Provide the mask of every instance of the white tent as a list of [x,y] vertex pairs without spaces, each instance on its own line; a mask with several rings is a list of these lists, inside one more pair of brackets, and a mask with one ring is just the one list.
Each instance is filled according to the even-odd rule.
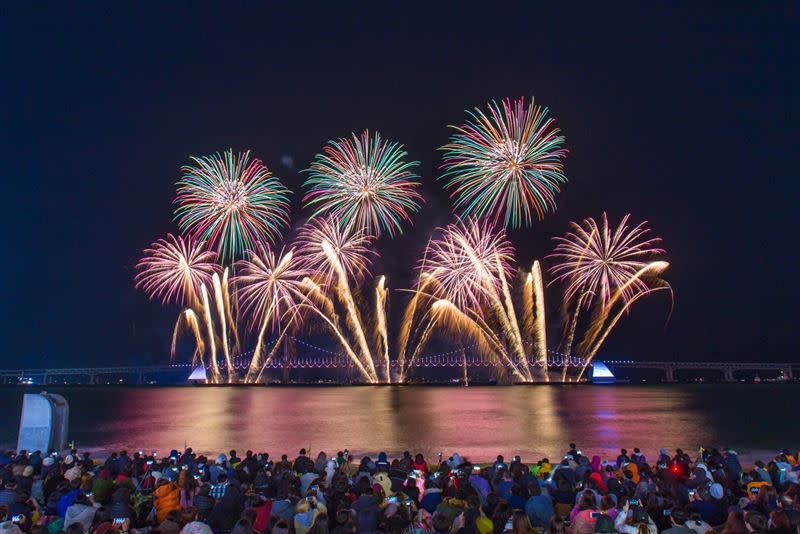
[[207,378],[206,370],[204,366],[199,366],[194,369],[190,375],[187,380],[191,381],[194,380],[201,380],[205,381]]

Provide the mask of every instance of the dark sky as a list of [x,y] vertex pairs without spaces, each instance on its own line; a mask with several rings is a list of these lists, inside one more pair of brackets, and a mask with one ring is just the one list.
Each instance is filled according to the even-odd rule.
[[[226,3],[226,8],[205,8],[196,2],[145,3],[130,11],[117,3],[18,3],[0,7],[0,121],[4,235],[0,329],[3,367],[138,362],[164,359],[176,309],[163,310],[132,288],[133,267],[143,247],[177,226],[172,221],[174,184],[188,156],[229,148],[253,150],[296,192],[294,217],[299,220],[300,170],[328,139],[369,127],[405,144],[412,157],[420,160],[427,205],[405,238],[377,243],[383,257],[374,270],[389,273],[393,288],[403,285],[428,233],[452,218],[447,198],[435,180],[448,125],[462,122],[465,109],[483,105],[491,98],[534,96],[557,118],[570,150],[566,166],[569,182],[558,199],[559,211],[528,231],[511,233],[522,265],[551,251],[550,236],[565,232],[568,221],[608,212],[615,219],[627,212],[648,221],[663,238],[672,266],[667,275],[676,292],[674,315],[665,329],[668,301],[658,297],[634,310],[608,342],[604,355],[643,359],[797,360],[798,342],[798,120],[798,2],[693,3],[597,3],[554,10],[540,2],[463,4],[362,2],[291,3]],[[296,170],[280,165],[284,154],[294,158]],[[554,290],[548,295],[553,316],[558,309]]]

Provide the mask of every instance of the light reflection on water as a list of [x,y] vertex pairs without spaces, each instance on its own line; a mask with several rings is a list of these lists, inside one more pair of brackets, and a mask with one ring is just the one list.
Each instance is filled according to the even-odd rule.
[[[231,448],[294,454],[302,447],[333,452],[347,448],[356,453],[420,451],[433,458],[439,450],[448,455],[454,451],[474,460],[490,460],[498,453],[519,454],[529,459],[561,454],[572,440],[587,454],[615,455],[620,447],[639,447],[651,458],[661,446],[695,450],[701,445],[729,445],[748,452],[800,446],[800,425],[787,424],[776,407],[799,405],[800,387],[789,385],[687,385],[653,386],[622,385],[618,386],[450,387],[299,387],[49,388],[64,395],[71,404],[70,434],[80,446],[105,450],[125,448],[166,451],[187,444],[198,451],[216,454]],[[3,406],[0,442],[9,444],[15,441],[22,394],[31,389],[0,389]]]

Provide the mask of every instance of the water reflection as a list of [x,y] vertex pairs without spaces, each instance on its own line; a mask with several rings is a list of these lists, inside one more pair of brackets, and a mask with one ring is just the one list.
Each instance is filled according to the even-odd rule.
[[[185,443],[202,452],[214,454],[233,448],[295,454],[302,447],[330,453],[347,448],[357,453],[421,451],[433,459],[440,450],[447,455],[455,451],[475,460],[489,460],[499,453],[518,453],[527,458],[559,455],[572,440],[587,454],[615,454],[619,447],[639,447],[650,456],[663,446],[693,450],[702,445],[731,445],[743,450],[764,449],[774,450],[800,442],[800,426],[779,427],[781,414],[759,412],[759,406],[796,405],[800,397],[800,388],[791,386],[706,385],[702,386],[627,386],[440,387],[268,388],[52,388],[67,398],[71,405],[71,435],[81,445],[105,449],[156,449],[160,451],[183,447]],[[2,389],[0,398],[9,409],[1,413],[0,442],[14,443],[23,389]],[[747,402],[755,394],[760,403]]]

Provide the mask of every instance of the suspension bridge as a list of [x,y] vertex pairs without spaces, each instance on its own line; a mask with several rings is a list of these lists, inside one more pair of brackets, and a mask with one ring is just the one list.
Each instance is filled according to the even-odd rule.
[[[174,382],[184,382],[193,369],[192,363],[173,363],[161,365],[0,369],[0,385],[65,383],[70,379],[82,378],[92,384],[109,383],[110,377],[125,383],[146,384],[168,376]],[[703,362],[602,360],[613,372],[618,369],[655,370],[664,371],[665,382],[676,382],[676,373],[689,370],[718,371],[723,381],[735,382],[735,372],[748,371],[777,373],[785,379],[794,379],[794,368],[800,368],[800,364],[788,362],[737,362],[715,361]],[[298,348],[296,357],[285,358],[281,355],[270,360],[265,366],[269,371],[294,370],[354,369],[354,363],[346,356],[297,338],[292,338]],[[402,365],[410,369],[419,368],[497,368],[505,365],[475,353],[472,345],[445,352],[420,356],[402,364],[396,360],[389,362],[393,372],[399,370]],[[564,367],[574,371],[584,368],[585,359],[548,349],[547,368],[552,373],[563,373]],[[232,367],[241,374],[250,366],[253,350],[232,357]],[[542,369],[545,364],[532,356],[527,363],[532,370]],[[227,363],[219,359],[218,366],[225,371]]]

